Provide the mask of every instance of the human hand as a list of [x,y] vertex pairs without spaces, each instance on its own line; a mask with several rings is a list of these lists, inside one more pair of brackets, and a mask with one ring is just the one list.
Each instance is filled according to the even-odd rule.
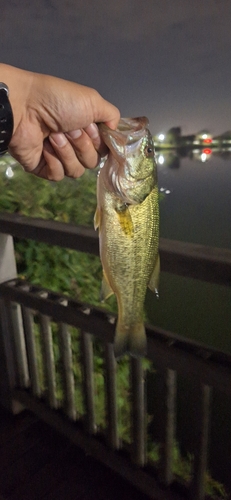
[[97,122],[105,122],[110,128],[115,129],[119,120],[119,113],[118,109],[100,96],[96,90],[71,82],[49,76],[26,71],[0,63],[1,80],[9,86],[9,96],[14,116],[14,131],[9,147],[10,154],[19,161],[25,171],[33,173],[41,177],[51,180],[61,180],[65,175],[74,178],[81,176],[86,168],[93,168],[97,166],[101,157],[106,154],[107,150],[98,132]]

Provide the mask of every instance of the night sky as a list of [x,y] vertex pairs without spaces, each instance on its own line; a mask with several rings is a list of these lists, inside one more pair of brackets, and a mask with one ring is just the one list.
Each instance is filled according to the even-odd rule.
[[213,135],[231,129],[230,94],[231,90],[231,0],[39,0],[9,0],[1,4],[0,29],[0,60],[23,68],[54,75],[94,87],[106,98],[110,100],[119,107],[122,116],[133,116],[144,115],[148,116],[153,134],[166,131],[172,126],[182,125],[183,133],[192,133],[208,127]]

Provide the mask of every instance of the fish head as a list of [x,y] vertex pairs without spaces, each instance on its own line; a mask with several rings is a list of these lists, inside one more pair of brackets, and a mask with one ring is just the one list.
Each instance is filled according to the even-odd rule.
[[122,118],[120,121],[116,130],[112,130],[104,124],[99,124],[99,129],[102,137],[109,150],[108,158],[104,166],[104,177],[107,188],[119,197],[123,203],[130,204],[136,204],[143,201],[157,183],[157,171],[153,140],[150,132],[148,128],[148,119],[145,117],[137,118]]

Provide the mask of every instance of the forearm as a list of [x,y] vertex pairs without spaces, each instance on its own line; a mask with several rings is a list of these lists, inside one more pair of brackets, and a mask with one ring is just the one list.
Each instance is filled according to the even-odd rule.
[[105,146],[95,123],[104,122],[111,128],[116,128],[119,118],[119,112],[117,108],[105,99],[94,89],[54,77],[22,70],[5,64],[0,64],[0,81],[4,82],[9,88],[9,99],[12,107],[14,119],[14,126],[13,135],[9,145],[9,151],[22,165],[25,170],[50,179],[59,180],[65,175],[76,177],[83,174],[84,168],[93,168],[98,164],[100,156],[105,153]]

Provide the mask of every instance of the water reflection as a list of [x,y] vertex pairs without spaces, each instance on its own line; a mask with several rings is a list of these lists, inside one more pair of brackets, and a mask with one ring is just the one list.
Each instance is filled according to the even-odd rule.
[[[180,169],[183,159],[188,158],[192,160],[197,161],[204,163],[208,161],[213,157],[219,157],[225,160],[230,160],[231,156],[231,147],[215,148],[217,147],[208,147],[209,145],[202,148],[188,147],[166,148],[166,147],[162,149],[159,145],[156,149],[156,157],[157,163],[160,167],[162,166],[167,167],[171,169]],[[14,175],[14,168],[18,165],[17,161],[8,154],[7,154],[0,158],[0,172],[4,173],[8,179],[12,178]]]
[[181,148],[169,149],[165,148],[165,149],[158,148],[156,152],[156,157],[158,165],[161,166],[163,165],[172,169],[178,169],[181,165],[182,159],[188,158],[192,160],[197,161],[204,163],[208,161],[213,157],[219,157],[225,160],[230,160],[231,156],[231,148],[227,147],[222,149],[216,148],[205,147],[203,148]]

